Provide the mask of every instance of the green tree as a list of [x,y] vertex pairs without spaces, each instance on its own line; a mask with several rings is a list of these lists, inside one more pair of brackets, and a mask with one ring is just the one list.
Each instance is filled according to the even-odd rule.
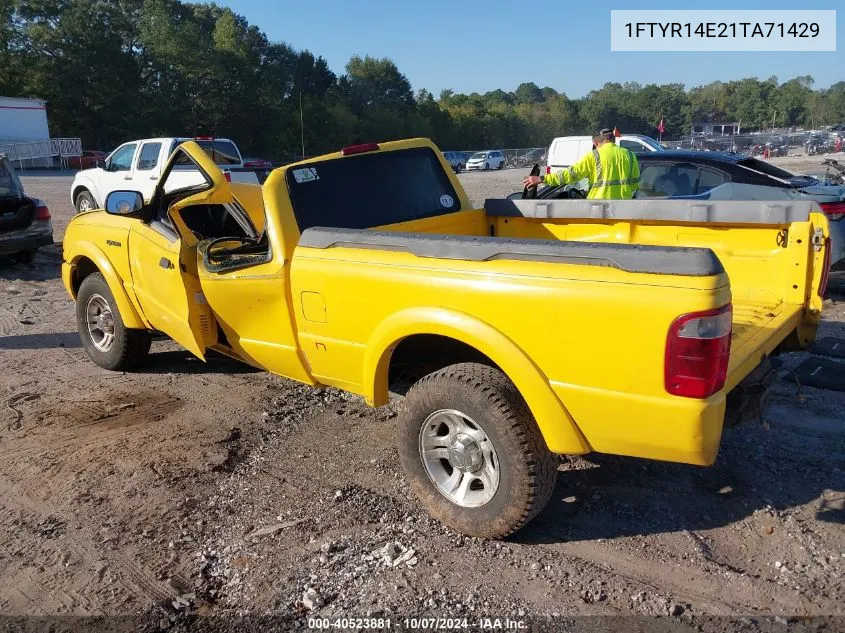
[[520,104],[533,103],[540,103],[545,101],[546,97],[540,88],[533,82],[519,84],[515,92],[516,102]]
[[589,133],[602,126],[617,126],[622,132],[653,134],[662,116],[668,137],[688,133],[693,122],[741,120],[744,129],[768,127],[771,123],[810,124],[845,122],[845,81],[824,90],[814,90],[812,76],[797,77],[779,85],[777,77],[712,83],[687,90],[680,84],[608,83],[575,101],[553,88],[526,81],[511,92],[499,88],[482,94],[443,90],[437,98],[422,89],[415,96],[409,81],[391,60],[356,56],[350,59],[342,76],[335,76],[322,56],[269,40],[261,30],[230,9],[207,3],[191,3],[178,0],[0,0],[0,94],[46,98],[53,135],[82,136],[84,145],[110,148],[128,139],[162,135],[213,134],[235,138],[244,151],[283,159],[303,152],[313,156],[356,141],[425,136],[450,149],[545,146],[556,136]]
[[777,110],[780,114],[779,120],[789,127],[805,121],[807,118],[809,99],[814,81],[811,76],[807,75],[789,80],[779,87],[777,93]]

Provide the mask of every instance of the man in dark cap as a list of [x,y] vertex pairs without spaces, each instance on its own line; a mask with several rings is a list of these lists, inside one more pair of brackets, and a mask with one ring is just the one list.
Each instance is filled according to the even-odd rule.
[[575,183],[586,178],[590,184],[589,199],[632,199],[639,188],[640,173],[637,159],[634,153],[616,145],[613,129],[603,128],[594,137],[594,149],[569,168],[543,176],[530,176],[523,181],[525,187],[541,184],[556,186]]

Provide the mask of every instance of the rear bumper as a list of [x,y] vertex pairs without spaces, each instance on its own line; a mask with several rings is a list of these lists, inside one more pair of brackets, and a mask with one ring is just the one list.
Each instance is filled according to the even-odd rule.
[[54,242],[51,229],[49,232],[37,232],[28,230],[4,234],[0,234],[0,255],[6,255],[26,251],[53,244]]
[[770,389],[775,379],[779,362],[766,356],[753,371],[726,395],[724,391],[702,400],[671,396],[646,396],[617,392],[611,392],[552,382],[551,385],[593,450],[598,452],[704,466],[711,466],[717,457],[723,428],[760,420],[767,404]]
[[725,394],[721,392],[705,400],[683,398],[669,395],[647,396],[583,387],[552,382],[553,389],[572,417],[592,449],[597,452],[705,466],[712,465],[718,453],[726,406]]

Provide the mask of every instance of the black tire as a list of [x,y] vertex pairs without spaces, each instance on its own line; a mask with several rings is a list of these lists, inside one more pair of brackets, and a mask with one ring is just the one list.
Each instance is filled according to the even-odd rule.
[[461,172],[465,169],[465,165],[459,163],[458,166],[458,170],[459,174]]
[[505,161],[501,161],[496,169],[499,170],[503,169]]
[[[450,366],[426,376],[412,386],[407,394],[398,421],[397,442],[400,461],[414,493],[432,516],[458,532],[479,538],[500,539],[514,533],[534,518],[548,503],[554,487],[559,459],[550,452],[526,404],[514,385],[500,370],[476,363],[463,363]],[[474,507],[465,507],[447,498],[431,480],[421,455],[420,444],[421,432],[431,415],[442,410],[458,411],[467,416],[487,435],[496,453],[499,473],[499,482],[494,494],[485,504]]]
[[26,250],[17,252],[14,256],[17,261],[24,264],[31,264],[34,260],[38,249],[30,249]]
[[[149,353],[151,342],[151,333],[146,330],[130,329],[125,327],[111,291],[101,273],[93,273],[84,279],[77,294],[76,303],[77,325],[83,347],[91,360],[102,368],[114,371],[125,371],[138,365]],[[95,297],[101,298],[107,306],[113,321],[113,340],[107,350],[102,350],[97,347],[88,326],[87,312],[89,302]]]
[[[91,210],[98,208],[97,204],[91,193],[86,190],[82,190],[77,196],[74,202],[77,213],[82,213],[80,212]],[[86,209],[80,208],[86,206],[86,204],[88,205]]]
[[490,169],[489,164],[490,163],[485,163],[485,167],[484,168],[485,170],[489,170]]

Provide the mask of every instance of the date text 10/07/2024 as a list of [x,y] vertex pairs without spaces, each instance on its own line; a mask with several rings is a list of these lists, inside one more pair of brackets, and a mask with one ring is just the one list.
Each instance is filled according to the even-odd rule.
[[657,22],[629,22],[624,25],[627,30],[629,38],[643,37],[648,38],[660,37],[665,38],[768,38],[773,37],[814,38],[819,36],[820,30],[819,24],[814,22],[809,23],[757,22],[709,22],[705,23]]
[[485,630],[516,631],[527,630],[527,625],[526,621],[507,618],[480,618],[476,619],[462,618],[438,618],[415,617],[407,618],[308,618],[308,628],[314,630],[393,630],[412,631]]

